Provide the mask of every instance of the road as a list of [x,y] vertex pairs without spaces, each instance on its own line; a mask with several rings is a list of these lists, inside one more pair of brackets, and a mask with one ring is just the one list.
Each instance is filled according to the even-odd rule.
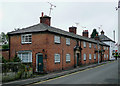
[[81,71],[77,72],[63,76],[57,78],[44,81],[35,83],[30,86],[34,86],[38,85],[39,86],[41,84],[118,84],[118,61],[114,61],[109,63],[93,68],[91,68]]

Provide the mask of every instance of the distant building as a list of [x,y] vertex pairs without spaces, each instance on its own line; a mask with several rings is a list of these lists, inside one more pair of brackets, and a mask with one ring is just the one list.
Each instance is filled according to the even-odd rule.
[[[115,60],[114,56],[112,55],[112,51],[113,52],[117,49],[118,49],[115,43],[115,41],[114,41],[105,35],[103,29],[101,32],[101,35],[99,36],[100,40],[101,41],[106,44],[110,46],[110,50],[109,53],[110,51],[110,56],[109,60]],[[105,47],[104,46],[104,48],[105,48]]]
[[119,44],[118,49],[119,54],[120,52],[120,0],[119,0],[118,5],[118,46]]

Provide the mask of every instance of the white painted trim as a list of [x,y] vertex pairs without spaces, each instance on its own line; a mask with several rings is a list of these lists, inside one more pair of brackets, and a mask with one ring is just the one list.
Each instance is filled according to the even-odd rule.
[[41,53],[37,53],[36,56],[36,72],[38,72],[38,55],[44,55]]

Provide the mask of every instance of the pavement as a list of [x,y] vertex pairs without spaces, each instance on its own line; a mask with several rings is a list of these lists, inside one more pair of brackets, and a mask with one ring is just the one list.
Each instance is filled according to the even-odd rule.
[[110,63],[110,61],[106,61],[108,62],[104,62],[97,64],[93,64],[86,66],[82,67],[78,67],[71,70],[68,70],[57,73],[55,72],[56,73],[51,73],[46,75],[33,78],[26,79],[22,80],[18,80],[5,83],[2,83],[3,86],[9,86],[7,85],[12,86],[18,86],[27,85],[39,82],[51,79],[62,76],[76,72],[91,68],[101,65],[108,63]]

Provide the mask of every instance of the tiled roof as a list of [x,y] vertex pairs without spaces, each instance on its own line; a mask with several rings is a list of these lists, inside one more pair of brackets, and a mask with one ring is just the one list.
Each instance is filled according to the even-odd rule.
[[[8,35],[20,34],[27,33],[41,32],[45,31],[43,32],[47,31],[55,33],[62,35],[71,37],[82,40],[90,42],[97,43],[97,41],[93,39],[85,37],[72,33],[66,31],[53,27],[47,25],[42,23],[38,23],[40,24],[35,25],[25,28],[14,31],[8,33]],[[105,44],[106,43],[100,42],[98,43],[106,46],[110,46]]]
[[100,40],[103,41],[111,41],[115,43],[115,41],[114,41],[105,35],[103,34],[99,36]]

